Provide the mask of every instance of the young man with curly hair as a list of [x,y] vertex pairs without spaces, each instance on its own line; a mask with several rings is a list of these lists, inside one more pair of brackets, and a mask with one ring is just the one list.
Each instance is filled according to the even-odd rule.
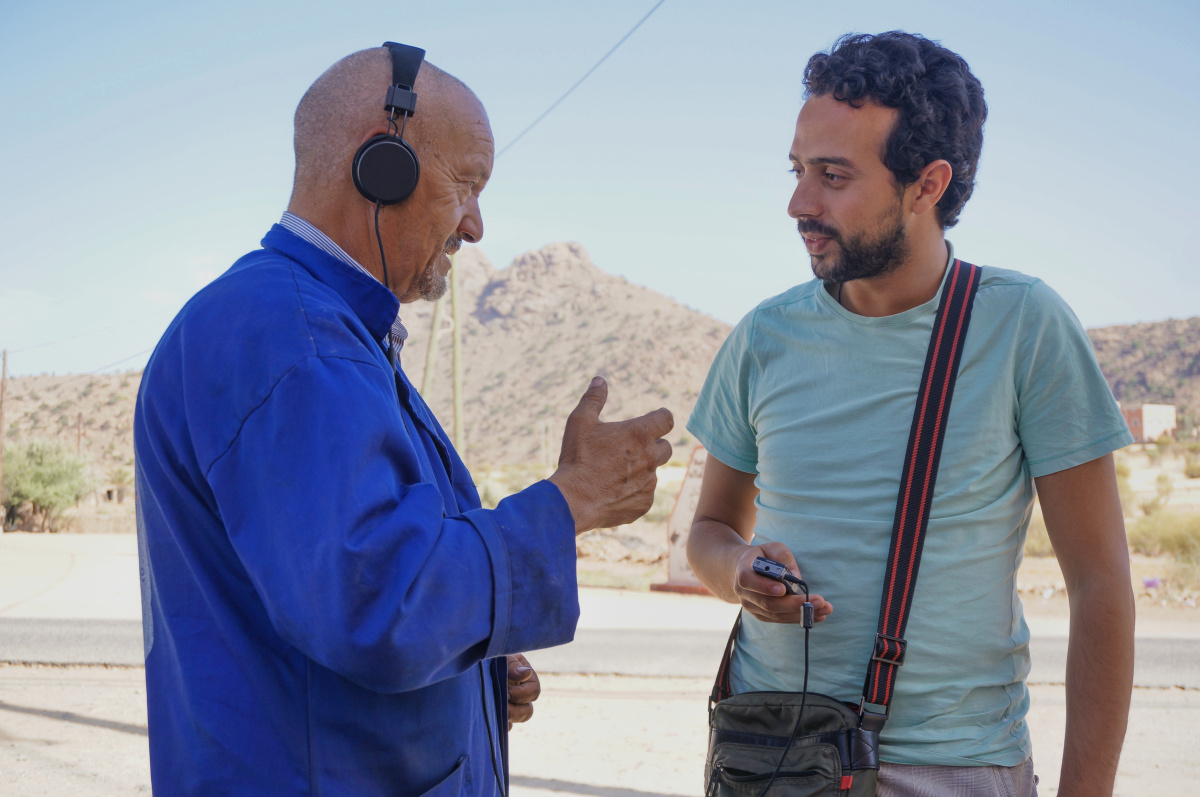
[[[812,632],[809,690],[858,704],[875,634],[900,476],[915,401],[944,277],[956,254],[945,237],[973,191],[987,110],[981,85],[958,54],[918,35],[894,32],[842,37],[830,52],[813,55],[805,71],[806,100],[799,114],[790,156],[797,183],[788,208],[804,241],[816,279],[765,301],[738,324],[717,356],[688,427],[711,453],[688,549],[697,576],[716,594],[745,610],[730,672],[733,691],[801,691],[803,661],[800,598],[754,573],[750,565],[759,554],[781,561],[808,580],[821,624]],[[1126,724],[1132,681],[1134,613],[1127,548],[1111,452],[1132,441],[1082,328],[1063,300],[1040,280],[1014,271],[984,266],[961,359],[907,632],[908,648],[881,740],[878,795],[1036,794],[1027,712],[1030,634],[1017,593],[1016,576],[1036,487],[1048,531],[1066,580],[1071,613],[1066,692],[1067,722],[1059,795],[1111,794]]]

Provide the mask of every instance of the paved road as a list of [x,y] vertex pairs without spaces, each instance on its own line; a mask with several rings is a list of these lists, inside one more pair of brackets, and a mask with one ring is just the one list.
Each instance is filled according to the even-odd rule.
[[[650,630],[637,629],[605,630],[581,629],[572,644],[532,654],[534,665],[549,672],[611,674],[713,678],[727,638],[727,632]],[[1200,690],[1200,640],[1139,638],[1136,646],[1135,685],[1142,687],[1178,687]],[[1067,637],[1048,636],[1032,638],[1031,653],[1034,663],[1029,682],[1039,684],[1060,684],[1065,682]]]
[[128,620],[96,620],[21,618],[0,618],[0,663],[87,664],[129,666],[140,666],[144,662],[141,622]]
[[[578,630],[575,643],[533,653],[534,666],[545,672],[712,678],[728,634],[712,629],[665,630],[659,629],[582,629]],[[32,662],[52,664],[98,664],[135,666],[143,664],[141,623],[127,620],[62,620],[0,617],[0,662]],[[1135,682],[1139,687],[1175,687],[1200,690],[1200,639],[1138,638],[1137,643]],[[1035,636],[1030,644],[1034,663],[1030,684],[1062,684],[1065,680],[1066,638],[1059,636]]]

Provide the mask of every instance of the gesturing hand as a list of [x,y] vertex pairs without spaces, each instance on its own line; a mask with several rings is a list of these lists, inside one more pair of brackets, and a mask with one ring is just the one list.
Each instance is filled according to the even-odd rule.
[[571,510],[578,534],[593,528],[611,527],[631,522],[646,513],[652,506],[657,479],[656,468],[668,462],[672,451],[670,444],[662,438],[673,429],[673,417],[665,407],[631,420],[606,423],[598,419],[607,398],[607,383],[596,376],[567,421],[558,469],[549,479],[561,490]]
[[514,722],[526,722],[532,717],[534,709],[533,704],[540,695],[540,680],[524,655],[516,654],[507,656],[508,674],[508,729],[511,730]]
[[[803,618],[802,609],[805,598],[803,594],[791,596],[782,583],[757,574],[753,569],[753,561],[761,555],[785,565],[796,577],[801,577],[797,562],[790,549],[784,543],[770,542],[761,545],[749,546],[739,559],[736,567],[734,589],[744,609],[758,619],[766,622],[785,623],[801,623]],[[815,620],[819,623],[833,611],[832,605],[818,594],[810,594],[809,599],[814,606]]]

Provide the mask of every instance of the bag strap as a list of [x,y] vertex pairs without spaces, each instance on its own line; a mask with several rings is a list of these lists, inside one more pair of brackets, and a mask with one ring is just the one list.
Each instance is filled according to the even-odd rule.
[[739,611],[727,642],[710,697],[709,702],[710,713],[713,706],[731,696],[730,675],[731,655],[740,629],[742,613]]
[[[904,635],[913,599],[950,407],[981,271],[977,266],[956,259],[950,267],[934,324],[913,417],[899,492],[884,581],[877,633],[860,704],[860,717],[872,713],[876,724],[882,724],[890,708],[897,668],[903,664],[907,645]],[[882,712],[866,711],[867,704],[880,707]]]

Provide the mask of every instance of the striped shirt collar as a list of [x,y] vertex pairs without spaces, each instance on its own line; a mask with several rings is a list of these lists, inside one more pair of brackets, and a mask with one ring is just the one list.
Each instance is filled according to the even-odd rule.
[[[301,239],[325,252],[331,256],[378,281],[376,277],[347,253],[330,238],[309,222],[290,211],[285,211],[282,216],[280,225]],[[404,326],[398,313],[388,335],[389,350],[394,356],[398,356],[408,335],[407,330]]]

